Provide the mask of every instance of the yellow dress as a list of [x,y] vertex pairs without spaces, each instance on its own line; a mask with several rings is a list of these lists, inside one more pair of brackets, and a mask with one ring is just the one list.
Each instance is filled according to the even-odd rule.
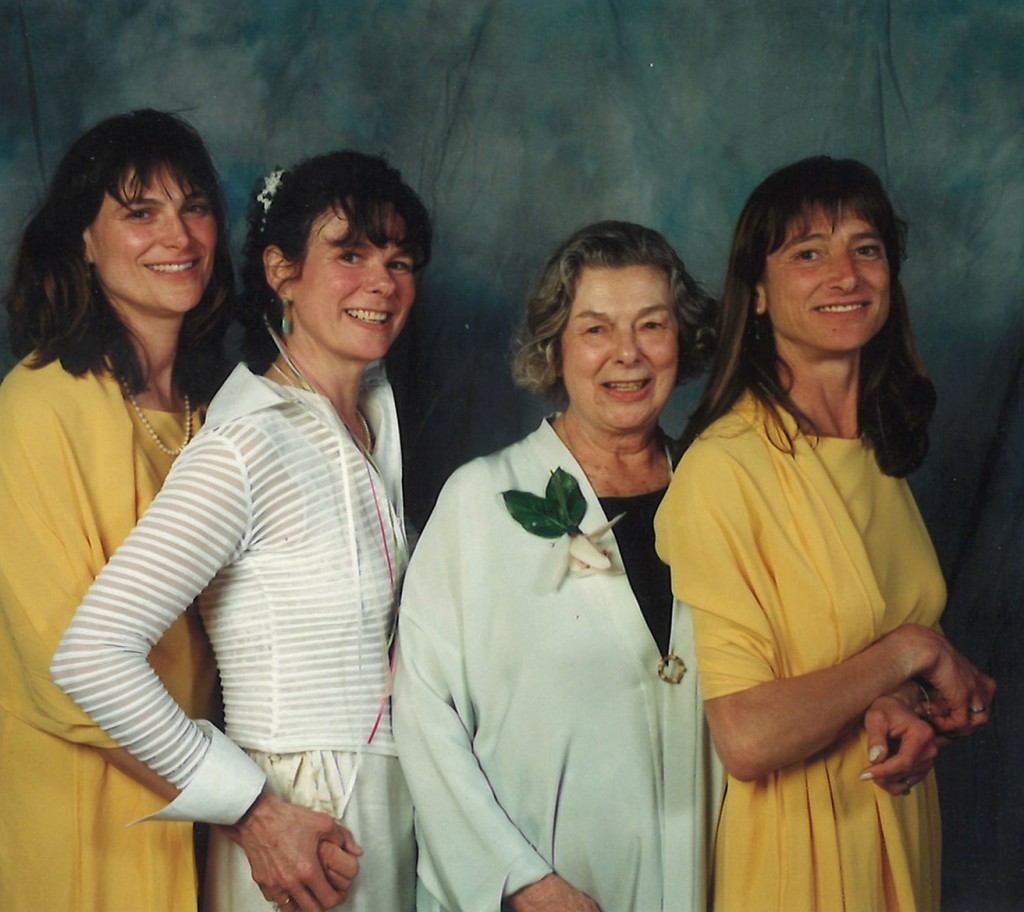
[[[671,565],[675,594],[693,607],[697,659],[705,700],[838,664],[905,622],[936,625],[945,601],[945,587],[933,548],[907,484],[879,472],[871,451],[859,441],[798,438],[795,458],[771,444],[760,411],[747,396],[729,414],[711,426],[685,454],[655,521],[659,554]],[[858,726],[825,751],[752,783],[729,778],[715,843],[714,896],[716,912],[840,912],[922,912],[939,908],[940,821],[933,774],[900,799],[857,777],[869,764],[862,726]]]
[[[0,909],[13,912],[195,912],[197,889],[191,824],[161,823],[126,825],[166,803],[104,761],[102,749],[117,746],[51,682],[48,669],[54,650],[89,584],[136,522],[161,485],[172,460],[159,451],[128,411],[115,381],[90,375],[75,379],[55,362],[36,371],[19,364],[0,385],[0,790]],[[149,661],[189,715],[207,716],[214,690],[215,667],[194,608],[153,649]],[[180,417],[154,411],[148,415],[165,441],[181,440]]]

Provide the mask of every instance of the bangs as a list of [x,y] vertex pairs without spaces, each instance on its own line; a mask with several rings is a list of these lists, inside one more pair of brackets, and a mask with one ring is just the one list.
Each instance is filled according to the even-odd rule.
[[136,202],[143,197],[147,187],[155,185],[169,195],[172,185],[176,185],[186,197],[195,193],[210,194],[210,190],[197,180],[195,174],[190,172],[182,164],[160,160],[128,165],[122,174],[117,175],[104,190],[123,206]]
[[415,270],[422,268],[427,262],[427,244],[421,231],[417,232],[415,222],[411,228],[396,204],[390,200],[368,199],[349,196],[335,201],[331,207],[336,215],[344,217],[348,223],[348,229],[342,243],[357,243],[364,239],[380,249],[392,244],[413,258]]
[[824,217],[834,229],[837,224],[850,217],[859,218],[879,230],[878,214],[870,212],[871,208],[863,197],[857,195],[839,199],[819,200],[806,199],[801,201],[800,208],[787,218],[776,219],[769,236],[768,256],[781,248],[789,238],[810,233],[813,222],[820,217]]
[[361,205],[351,199],[336,201],[332,208],[336,215],[344,217],[350,226],[343,240],[347,243],[353,243],[365,239],[378,248],[383,248],[391,244],[401,249],[405,249],[406,233],[404,221],[390,202],[371,201]]

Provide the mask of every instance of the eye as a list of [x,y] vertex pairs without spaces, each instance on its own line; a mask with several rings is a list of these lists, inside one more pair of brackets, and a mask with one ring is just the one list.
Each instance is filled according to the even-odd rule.
[[604,328],[602,325],[598,324],[587,326],[583,328],[583,333],[589,335],[597,335],[603,332]]
[[190,215],[205,216],[211,214],[212,210],[210,204],[206,199],[192,201],[183,208],[185,213]]
[[388,265],[389,269],[401,273],[411,273],[413,270],[413,264],[411,260],[402,258],[390,261]]
[[874,243],[857,246],[855,251],[858,256],[865,259],[880,259],[884,257],[884,250],[881,244]]
[[339,259],[343,262],[354,265],[359,263],[361,258],[359,252],[352,250],[342,250],[340,254]]
[[665,328],[666,324],[662,321],[651,319],[652,320],[647,320],[642,323],[642,328],[646,330],[660,330]]
[[804,262],[813,262],[817,259],[818,255],[817,251],[813,249],[805,249],[799,250],[795,253],[795,259]]
[[128,208],[126,217],[130,220],[141,221],[149,219],[152,215],[151,209],[145,208]]

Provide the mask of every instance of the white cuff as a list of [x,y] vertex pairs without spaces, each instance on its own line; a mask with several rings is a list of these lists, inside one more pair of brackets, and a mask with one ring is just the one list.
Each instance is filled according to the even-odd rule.
[[194,720],[210,740],[209,748],[192,779],[175,800],[159,811],[135,821],[131,825],[145,821],[195,821],[216,824],[233,825],[240,819],[259,797],[266,780],[265,774],[246,753],[207,720]]

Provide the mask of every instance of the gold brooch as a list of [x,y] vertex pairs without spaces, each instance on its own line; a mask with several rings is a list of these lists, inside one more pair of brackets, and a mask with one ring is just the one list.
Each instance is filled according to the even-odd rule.
[[685,664],[682,659],[672,653],[661,658],[658,664],[657,672],[660,679],[665,682],[671,684],[677,684],[681,682],[687,670]]

